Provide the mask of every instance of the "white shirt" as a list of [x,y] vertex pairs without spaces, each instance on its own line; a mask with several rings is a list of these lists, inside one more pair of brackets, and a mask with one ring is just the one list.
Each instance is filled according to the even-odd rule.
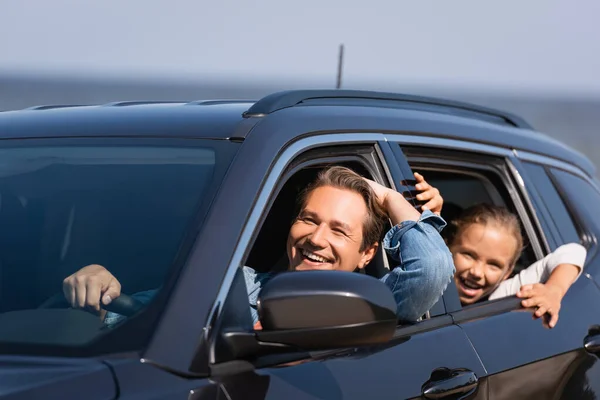
[[515,295],[523,285],[529,284],[542,283],[546,282],[553,270],[560,264],[571,264],[579,267],[579,272],[576,279],[581,275],[587,254],[586,249],[581,245],[577,243],[569,243],[559,247],[553,252],[524,269],[520,273],[509,279],[504,280],[493,293],[489,296],[489,300],[492,300],[509,296]]

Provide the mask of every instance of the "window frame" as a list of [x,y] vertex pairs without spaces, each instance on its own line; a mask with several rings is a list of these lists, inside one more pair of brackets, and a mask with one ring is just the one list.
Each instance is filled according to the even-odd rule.
[[[339,133],[337,134],[322,134],[301,139],[293,143],[282,152],[275,162],[275,166],[271,169],[265,183],[256,197],[256,201],[234,251],[234,256],[227,268],[226,278],[220,288],[215,305],[223,305],[231,298],[242,298],[240,293],[234,293],[235,288],[233,282],[235,277],[247,258],[278,195],[289,178],[297,171],[308,166],[322,163],[324,159],[336,160],[340,158],[330,154],[325,157],[312,158],[304,155],[324,149],[348,145],[365,146],[373,146],[372,159],[365,162],[377,164],[373,169],[379,176],[375,175],[382,184],[395,189],[394,181],[388,163],[396,162],[396,158],[388,158],[383,147],[387,145],[384,136],[378,133]],[[405,325],[398,325],[390,346],[400,339],[419,333],[441,328],[454,324],[449,312],[442,301],[445,313],[413,324]],[[215,307],[211,313],[214,322],[211,336],[205,339],[208,343],[207,358],[208,364],[218,364],[229,360],[216,346],[219,333],[228,328],[228,322],[223,319],[227,312],[220,308]],[[312,356],[301,352],[266,355],[258,358],[253,362],[256,367],[265,367],[284,362],[289,362]],[[239,301],[229,306],[234,309],[233,313],[244,312],[249,314],[247,302]],[[312,353],[322,355],[332,353],[339,354],[340,349]],[[342,160],[349,158],[342,156]]]
[[[493,156],[494,160],[490,162],[483,159],[479,153],[470,152],[466,149],[462,150],[448,150],[429,156],[411,155],[411,151],[416,152],[425,152],[429,150],[426,146],[404,146],[411,168],[446,172],[449,171],[464,175],[472,176],[484,181],[486,187],[493,187],[495,194],[488,192],[492,198],[502,196],[498,189],[482,171],[494,174],[504,185],[504,190],[508,195],[519,217],[536,257],[540,258],[544,256],[548,247],[545,233],[542,229],[536,214],[532,212],[528,196],[519,189],[524,186],[518,184],[519,178],[514,175],[515,169],[510,158],[504,158],[500,156]],[[464,160],[455,160],[460,157]]]
[[[547,238],[533,206],[527,189],[515,165],[515,158],[513,152],[487,145],[476,145],[472,143],[446,139],[415,137],[398,136],[394,141],[405,154],[412,169],[419,169],[414,165],[427,164],[451,166],[456,168],[485,170],[495,174],[504,185],[504,190],[508,195],[524,229],[530,244],[537,259],[542,258],[549,249]],[[475,314],[478,318],[494,315],[502,312],[521,308],[520,300],[514,296],[483,302],[464,307],[460,304],[456,287],[453,280],[443,295],[447,313],[451,315],[455,321],[473,318]],[[495,159],[492,164],[489,159]]]

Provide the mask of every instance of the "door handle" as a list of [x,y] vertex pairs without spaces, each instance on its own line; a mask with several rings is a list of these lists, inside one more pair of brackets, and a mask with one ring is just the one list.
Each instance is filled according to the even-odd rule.
[[600,353],[600,325],[592,325],[588,331],[588,335],[584,339],[584,347],[588,353],[595,353],[597,354]]
[[425,398],[432,399],[441,399],[445,397],[460,394],[467,395],[473,393],[476,389],[478,385],[478,379],[475,373],[467,369],[459,368],[460,369],[438,368],[432,372],[430,379],[422,386],[422,394]]
[[600,334],[595,334],[597,335],[589,335],[585,337],[584,342],[584,346],[587,352],[592,353],[599,353],[600,351]]

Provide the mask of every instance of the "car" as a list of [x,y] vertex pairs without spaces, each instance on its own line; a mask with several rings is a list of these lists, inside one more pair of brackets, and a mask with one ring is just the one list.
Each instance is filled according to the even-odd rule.
[[[519,117],[479,106],[440,99],[391,93],[345,90],[297,90],[274,93],[258,100],[207,100],[187,102],[123,102],[86,106],[55,105],[0,112],[0,398],[125,399],[386,399],[421,398],[526,399],[593,398],[600,393],[600,260],[598,254],[600,187],[595,167],[584,155],[536,130]],[[520,217],[527,245],[516,269],[520,269],[565,243],[583,243],[588,253],[584,272],[564,297],[558,326],[546,330],[514,296],[462,307],[452,281],[436,305],[415,324],[399,324],[391,313],[390,294],[376,278],[390,269],[386,253],[380,251],[363,274],[324,273],[280,274],[266,285],[260,296],[263,331],[253,331],[241,266],[248,265],[260,271],[281,271],[287,233],[299,192],[323,166],[341,164],[407,195],[416,207],[413,171],[420,171],[445,197],[443,216],[451,219],[453,211],[482,201],[506,206]],[[95,313],[67,307],[62,291],[62,281],[81,267],[93,263],[104,265],[121,281],[123,295],[106,308],[130,317],[109,329]],[[156,288],[160,290],[147,307],[141,307],[128,295]]]

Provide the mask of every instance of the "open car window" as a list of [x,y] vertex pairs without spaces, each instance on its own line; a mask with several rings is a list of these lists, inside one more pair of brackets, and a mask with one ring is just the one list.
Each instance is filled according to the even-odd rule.
[[[442,211],[442,217],[448,222],[452,221],[465,209],[471,206],[482,203],[492,204],[506,207],[514,212],[515,205],[505,199],[509,196],[505,189],[500,185],[500,181],[493,179],[487,174],[474,171],[441,171],[435,167],[420,166],[415,168],[416,171],[422,172],[429,183],[439,189],[444,199],[444,205]],[[536,261],[536,257],[529,243],[528,233],[522,228],[522,233],[524,240],[524,248],[513,272],[513,276]]]
[[[319,159],[318,152],[313,159],[309,157],[295,169],[285,176],[277,195],[267,213],[252,247],[248,257],[243,265],[247,266],[259,273],[272,272],[281,272],[288,269],[288,261],[286,251],[286,244],[289,231],[295,217],[299,211],[299,205],[298,200],[303,190],[314,181],[318,174],[323,168],[334,165],[347,167],[367,178],[376,180],[385,185],[390,186],[380,165],[376,166],[377,160],[366,161],[360,157],[340,157],[336,160],[330,153],[326,159]],[[365,268],[355,272],[366,274],[379,279],[385,276],[397,263],[391,260],[383,248],[383,238],[391,226],[389,222],[384,226],[377,251],[374,257]],[[426,313],[422,318],[429,318],[430,314]],[[440,314],[439,309],[436,315]]]
[[[459,216],[462,211],[469,207],[483,203],[505,207],[519,218],[523,243],[523,249],[509,278],[514,276],[543,256],[538,249],[542,247],[537,234],[537,228],[531,220],[524,199],[519,195],[505,162],[502,158],[486,157],[481,155],[471,156],[467,153],[448,151],[432,151],[422,148],[403,148],[408,157],[412,170],[423,174],[428,183],[439,189],[444,199],[442,217],[449,223]],[[450,285],[446,291],[457,291],[455,285]],[[487,301],[487,297],[475,304],[481,304]],[[447,232],[442,231],[442,236],[446,237]]]
[[[299,210],[298,199],[301,193],[317,176],[322,169],[331,164],[323,163],[317,163],[300,169],[289,176],[281,188],[267,215],[245,264],[258,272],[280,272],[287,269],[286,243],[289,230]],[[356,161],[335,163],[339,165],[347,167],[363,176],[373,179],[372,175],[364,165]]]

